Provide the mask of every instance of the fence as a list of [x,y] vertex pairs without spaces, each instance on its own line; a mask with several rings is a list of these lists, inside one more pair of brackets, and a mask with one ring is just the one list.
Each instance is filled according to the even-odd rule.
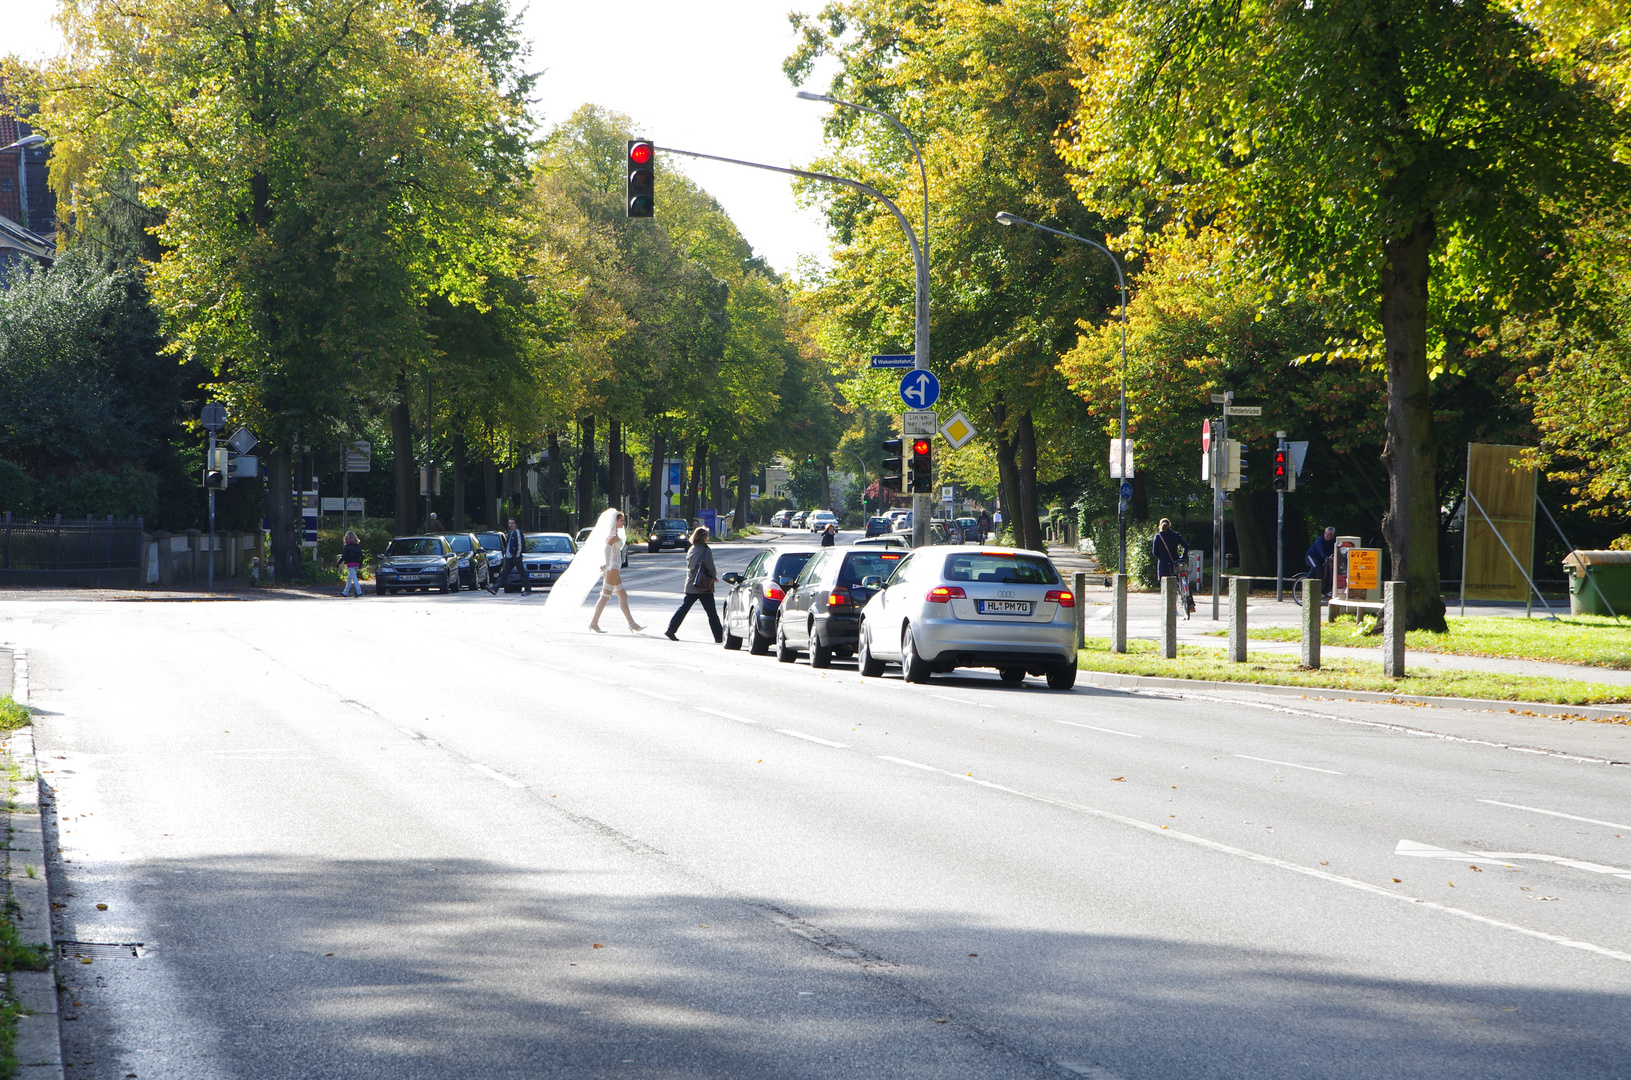
[[130,587],[141,582],[143,547],[142,519],[63,520],[60,515],[51,521],[19,522],[7,511],[0,526],[0,584],[12,585],[31,584],[77,585],[95,587]]

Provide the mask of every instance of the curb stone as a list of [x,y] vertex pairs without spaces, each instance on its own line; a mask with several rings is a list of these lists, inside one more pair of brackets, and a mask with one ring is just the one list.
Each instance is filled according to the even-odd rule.
[[1314,700],[1346,700],[1380,702],[1405,702],[1474,711],[1506,712],[1520,715],[1601,720],[1626,720],[1631,717],[1631,706],[1609,707],[1477,699],[1257,683],[1208,680],[1196,680],[1103,672],[1081,669],[1077,681],[1108,689],[1163,689],[1247,692],[1279,696],[1292,696]]
[[[23,943],[45,943],[54,953],[44,841],[33,730],[31,725],[10,734],[0,745],[24,775],[14,782],[16,793],[11,800],[7,870],[7,896],[16,906],[15,923]],[[54,966],[43,972],[13,972],[9,977],[9,989],[24,1011],[18,1018],[16,1050],[18,1080],[62,1080],[64,1074]],[[21,649],[12,653],[12,697],[20,704],[27,705],[29,693],[27,653]]]

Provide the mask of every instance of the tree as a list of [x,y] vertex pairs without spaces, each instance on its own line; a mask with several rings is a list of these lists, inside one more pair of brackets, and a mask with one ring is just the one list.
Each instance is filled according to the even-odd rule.
[[1627,131],[1625,112],[1576,76],[1573,57],[1557,54],[1511,10],[1480,0],[1401,4],[1386,0],[1250,0],[1242,5],[1206,0],[1126,0],[1102,17],[1083,21],[1072,49],[1083,71],[1081,105],[1065,138],[1067,157],[1081,170],[1077,188],[1091,205],[1134,220],[1133,241],[1175,218],[1212,222],[1239,237],[1252,263],[1294,288],[1331,289],[1350,300],[1360,332],[1383,343],[1389,398],[1383,459],[1390,475],[1385,531],[1396,577],[1409,580],[1409,625],[1445,629],[1439,592],[1437,466],[1431,395],[1434,368],[1444,360],[1443,312],[1456,303],[1536,305],[1549,290],[1552,266],[1567,260],[1570,216],[1593,197],[1622,198],[1631,176],[1614,154]]

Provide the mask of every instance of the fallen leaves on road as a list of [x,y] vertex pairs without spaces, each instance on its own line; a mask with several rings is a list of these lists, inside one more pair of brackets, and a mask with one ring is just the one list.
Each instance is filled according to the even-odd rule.
[[1117,776],[1119,777],[1110,778],[1114,782],[1125,782],[1125,776]]
[[594,943],[591,948],[599,949],[605,947],[599,943]]
[[105,903],[97,903],[95,906],[97,910],[102,911],[108,910],[108,905]]
[[1469,864],[1469,869],[1475,872],[1483,872],[1480,868],[1475,865]]

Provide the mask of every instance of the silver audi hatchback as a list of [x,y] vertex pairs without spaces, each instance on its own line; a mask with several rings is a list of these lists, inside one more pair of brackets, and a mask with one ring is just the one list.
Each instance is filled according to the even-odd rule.
[[1077,601],[1045,553],[1015,548],[931,547],[916,550],[900,562],[863,609],[857,655],[862,676],[879,677],[888,661],[900,663],[906,681],[924,683],[932,673],[972,667],[996,668],[1003,682],[1020,683],[1026,674],[1043,675],[1053,689],[1070,689],[1075,683],[1077,644],[1073,611]]

